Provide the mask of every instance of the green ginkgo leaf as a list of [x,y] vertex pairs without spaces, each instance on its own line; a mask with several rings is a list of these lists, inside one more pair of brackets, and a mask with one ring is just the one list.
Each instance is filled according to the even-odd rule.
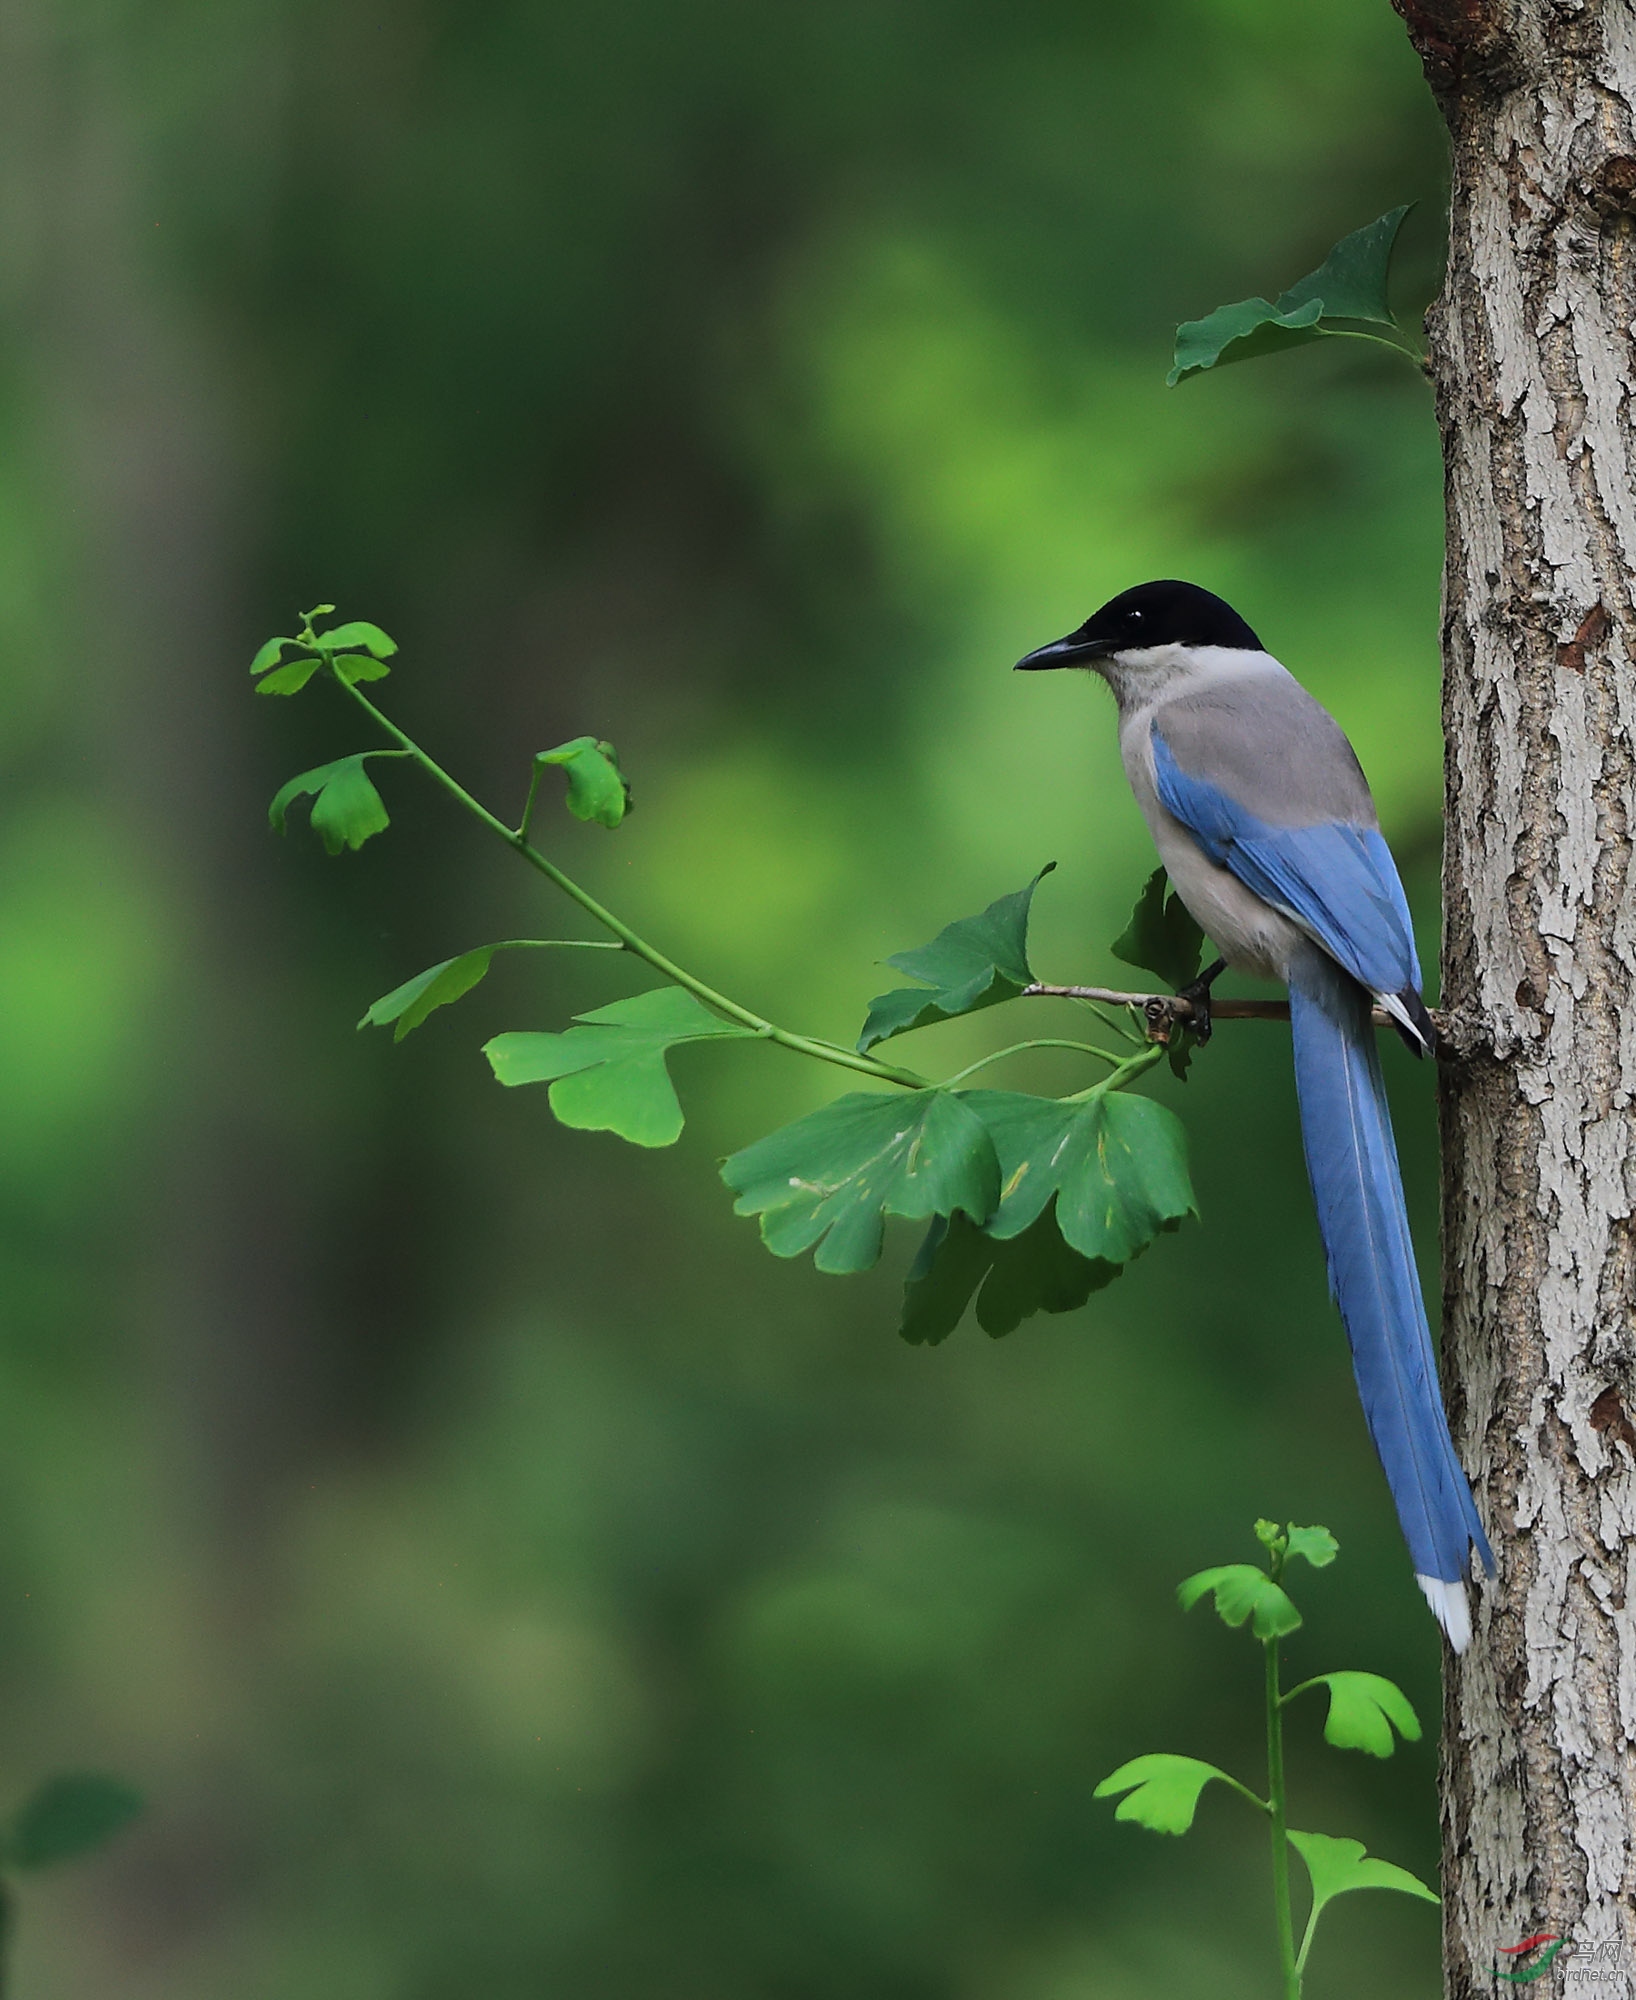
[[1190,1610],[1206,1593],[1213,1593],[1218,1616],[1230,1627],[1238,1627],[1250,1619],[1255,1637],[1263,1642],[1298,1630],[1303,1620],[1290,1598],[1266,1572],[1252,1565],[1236,1564],[1209,1568],[1185,1579],[1178,1587],[1178,1598],[1183,1610]]
[[358,1023],[358,1028],[394,1026],[394,1041],[401,1041],[439,1008],[457,1001],[481,982],[489,970],[494,953],[504,950],[533,949],[623,950],[620,944],[595,940],[543,940],[522,939],[500,941],[477,948],[430,967],[373,1002]]
[[1200,968],[1204,933],[1170,886],[1165,869],[1156,869],[1145,884],[1126,928],[1110,949],[1123,962],[1154,974],[1164,985],[1177,992],[1194,979]]
[[1022,889],[998,899],[977,915],[952,922],[927,945],[892,955],[885,962],[922,983],[920,987],[895,989],[873,999],[856,1046],[861,1053],[878,1043],[935,1021],[965,1014],[1014,998],[1035,980],[1027,959],[1027,928],[1032,899],[1040,881],[1055,867],[1053,862]]
[[1389,266],[1397,235],[1411,204],[1399,207],[1340,240],[1319,267],[1272,301],[1257,297],[1222,306],[1200,320],[1186,322],[1177,328],[1173,366],[1166,380],[1171,386],[1197,372],[1347,332],[1346,322],[1396,326],[1386,295]]
[[388,676],[391,670],[385,662],[367,653],[352,652],[336,656],[331,663],[337,679],[346,687],[360,683],[377,681]]
[[991,1133],[1002,1170],[1001,1198],[995,1215],[984,1224],[989,1234],[1002,1239],[1021,1235],[1052,1204],[1063,1241],[1085,1258],[1122,1266],[1147,1247],[1160,1232],[1173,1230],[1197,1210],[1187,1167],[1185,1133],[1176,1115],[1152,1100],[1124,1091],[1104,1091],[1080,1101],[1040,1098],[1021,1093],[977,1091],[966,1098]]
[[367,621],[352,621],[316,635],[316,643],[325,653],[333,654],[358,650],[371,655],[377,660],[384,660],[396,654],[398,646],[381,628]]
[[1330,1699],[1324,1734],[1330,1744],[1382,1758],[1392,1755],[1395,1747],[1394,1728],[1405,1741],[1420,1741],[1422,1730],[1414,1710],[1406,1696],[1391,1680],[1375,1674],[1348,1670],[1317,1676],[1303,1685],[1301,1692],[1321,1685],[1328,1688]]
[[299,641],[286,637],[275,637],[264,643],[258,650],[252,660],[250,671],[253,676],[261,674],[278,663],[285,649],[297,645]]
[[1287,1530],[1285,1541],[1288,1556],[1301,1558],[1315,1568],[1324,1568],[1333,1563],[1338,1554],[1338,1543],[1330,1531],[1321,1526],[1302,1527],[1291,1524]]
[[495,1037],[483,1047],[498,1082],[510,1086],[548,1082],[550,1109],[562,1124],[579,1129],[610,1131],[634,1144],[656,1148],[674,1143],[683,1129],[683,1113],[668,1072],[667,1057],[674,1048],[697,1041],[751,1037],[752,1031],[724,1020],[679,986],[660,987],[575,1017],[579,1024],[561,1033],[513,1032]]
[[300,692],[324,664],[318,656],[298,658],[276,667],[257,682],[255,692],[259,695],[290,696]]
[[567,809],[575,816],[611,829],[619,826],[632,808],[631,790],[622,775],[613,744],[584,735],[554,749],[536,754],[536,765],[563,767],[568,779]]
[[390,824],[384,803],[364,767],[369,759],[403,757],[406,751],[374,750],[355,754],[297,775],[278,791],[269,808],[269,821],[275,831],[283,832],[289,806],[301,796],[314,795],[309,818],[329,854],[338,855],[344,847],[355,850]]
[[1141,1825],[1157,1832],[1180,1836],[1192,1825],[1202,1791],[1211,1781],[1233,1782],[1223,1770],[1201,1760],[1173,1754],[1159,1753],[1140,1756],[1125,1763],[1098,1784],[1092,1796],[1099,1799],[1127,1792],[1114,1817]]
[[1312,1889],[1312,1906],[1309,1918],[1309,1931],[1319,1912],[1337,1895],[1360,1889],[1392,1890],[1436,1905],[1440,1900],[1437,1894],[1410,1872],[1394,1864],[1369,1857],[1362,1841],[1289,1829],[1288,1839],[1306,1865]]
[[1076,1308],[1118,1275],[1120,1266],[1083,1258],[1063,1241],[1053,1213],[1047,1211],[1018,1236],[997,1240],[963,1214],[933,1218],[906,1279],[899,1335],[910,1344],[937,1344],[956,1329],[968,1308],[973,1306],[978,1325],[993,1338],[1004,1337],[1034,1313],[1059,1314]]
[[487,975],[494,952],[504,947],[493,944],[472,950],[427,969],[372,1003],[357,1025],[361,1029],[367,1026],[394,1026],[394,1041],[401,1041],[439,1007],[453,1003],[475,987]]
[[962,1213],[978,1221],[992,1213],[999,1195],[999,1165],[986,1127],[958,1095],[931,1089],[880,1094],[851,1093],[731,1156],[722,1167],[723,1178],[738,1197],[735,1213],[760,1216],[762,1239],[775,1255],[789,1258],[814,1248],[816,1268],[833,1274],[869,1269],[880,1256],[885,1220],[889,1214],[918,1219]]

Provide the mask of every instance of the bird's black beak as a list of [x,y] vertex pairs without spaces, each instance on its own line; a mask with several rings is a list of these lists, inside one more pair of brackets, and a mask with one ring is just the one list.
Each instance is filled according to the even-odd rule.
[[1014,670],[1036,670],[1053,669],[1086,664],[1107,656],[1112,649],[1105,641],[1085,638],[1078,635],[1069,635],[1032,651],[1017,662]]

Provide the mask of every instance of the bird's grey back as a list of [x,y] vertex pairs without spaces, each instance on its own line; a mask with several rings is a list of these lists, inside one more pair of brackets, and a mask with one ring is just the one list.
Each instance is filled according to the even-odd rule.
[[1184,772],[1211,783],[1266,824],[1302,827],[1330,819],[1375,828],[1379,821],[1366,779],[1349,742],[1329,713],[1282,669],[1239,675],[1186,692],[1156,707],[1152,721]]

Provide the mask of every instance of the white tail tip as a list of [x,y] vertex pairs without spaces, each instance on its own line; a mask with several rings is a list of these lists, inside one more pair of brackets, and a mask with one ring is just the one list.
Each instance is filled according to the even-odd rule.
[[1464,1584],[1457,1580],[1451,1582],[1417,1574],[1415,1579],[1455,1653],[1462,1654],[1470,1644],[1472,1633],[1468,1603]]

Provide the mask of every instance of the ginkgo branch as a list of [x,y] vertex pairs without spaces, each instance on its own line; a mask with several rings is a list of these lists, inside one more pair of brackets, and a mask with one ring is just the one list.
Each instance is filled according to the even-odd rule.
[[[1042,997],[1067,998],[1134,1009],[1146,1015],[1150,1037],[1163,1041],[1171,1023],[1187,1024],[1195,1018],[1195,1005],[1186,995],[1133,992],[1094,986],[1036,982],[1022,989],[1019,998]],[[1288,1001],[1216,998],[1208,1004],[1211,1023],[1229,1020],[1289,1021],[1290,1011]],[[1392,1018],[1380,1007],[1372,1009],[1372,1018],[1376,1026],[1393,1026]],[[1441,1035],[1445,1029],[1445,1016],[1437,1010],[1428,1010],[1433,1023]]]
[[913,1090],[931,1087],[930,1080],[911,1071],[782,1028],[728,998],[676,964],[615,915],[528,841],[523,831],[506,826],[356,687],[337,676],[337,684],[414,762],[472,816],[544,876],[615,937],[624,948],[722,1016],[787,1049]]

